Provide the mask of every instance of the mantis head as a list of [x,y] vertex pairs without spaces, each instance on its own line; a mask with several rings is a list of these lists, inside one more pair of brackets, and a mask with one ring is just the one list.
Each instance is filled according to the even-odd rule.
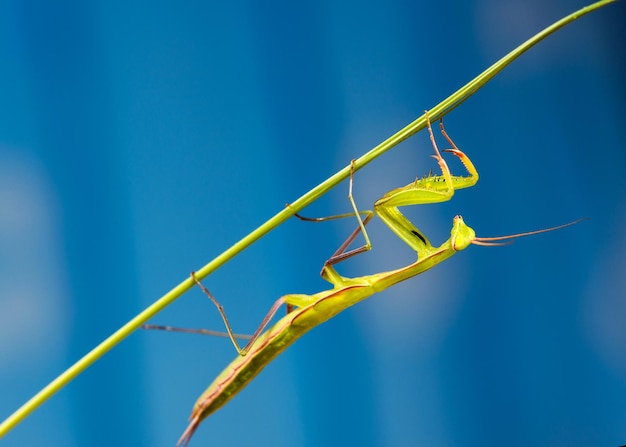
[[454,251],[458,251],[463,250],[469,246],[473,241],[477,239],[474,230],[470,227],[465,224],[463,219],[459,214],[453,218],[453,226],[451,232],[450,245]]

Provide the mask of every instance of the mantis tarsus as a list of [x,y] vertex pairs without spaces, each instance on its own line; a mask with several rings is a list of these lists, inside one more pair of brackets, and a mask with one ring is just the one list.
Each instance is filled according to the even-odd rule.
[[[320,221],[355,215],[359,225],[323,266],[321,276],[332,284],[334,288],[311,295],[301,294],[285,295],[276,301],[246,345],[241,349],[236,338],[245,338],[233,333],[222,307],[209,291],[192,273],[193,278],[197,284],[216,306],[225,324],[227,332],[239,355],[213,382],[199,398],[195,404],[190,417],[190,423],[178,442],[178,446],[187,445],[201,421],[226,403],[243,388],[269,363],[304,333],[328,320],[347,308],[376,293],[423,272],[440,263],[471,244],[482,245],[501,245],[512,239],[555,230],[574,224],[578,221],[550,228],[505,236],[488,238],[477,237],[473,229],[466,225],[461,216],[454,216],[450,238],[438,247],[434,247],[423,233],[410,222],[399,210],[399,206],[435,203],[450,200],[455,190],[473,186],[478,181],[478,173],[469,158],[458,149],[446,132],[441,119],[440,123],[441,133],[453,148],[444,150],[460,159],[469,174],[465,176],[452,175],[436,144],[431,125],[428,120],[428,130],[441,175],[428,174],[403,187],[392,190],[374,203],[374,211],[359,211],[352,195],[354,168],[351,172],[348,197],[354,212],[344,215],[313,219],[297,215],[301,220]],[[333,266],[350,257],[371,249],[371,244],[364,226],[370,221],[374,214],[378,215],[389,228],[417,253],[417,261],[395,270],[353,278],[341,277]],[[263,332],[276,313],[285,304],[289,313]],[[365,245],[348,251],[349,246],[360,233],[365,237]],[[153,328],[180,330],[176,328],[149,326]],[[210,333],[204,330],[186,330],[192,332]]]

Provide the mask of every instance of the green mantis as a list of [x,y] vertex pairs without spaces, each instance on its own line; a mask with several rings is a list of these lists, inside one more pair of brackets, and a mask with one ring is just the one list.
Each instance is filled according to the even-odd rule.
[[[466,225],[461,216],[454,216],[450,238],[437,247],[433,246],[424,234],[399,211],[400,206],[434,203],[450,200],[456,190],[473,186],[479,177],[476,169],[468,157],[457,148],[440,121],[441,133],[453,148],[444,150],[461,160],[468,174],[464,176],[452,175],[436,144],[431,125],[428,120],[428,129],[436,160],[441,171],[440,175],[429,174],[405,186],[391,191],[375,202],[373,211],[359,211],[352,196],[353,168],[351,172],[348,197],[354,212],[346,215],[312,219],[297,215],[301,220],[319,221],[355,215],[359,225],[323,266],[321,276],[331,284],[333,288],[312,295],[298,294],[285,295],[276,301],[246,345],[242,349],[237,342],[238,335],[234,334],[222,307],[204,285],[192,274],[193,279],[216,306],[225,324],[227,332],[239,355],[215,379],[194,405],[188,426],[178,441],[178,446],[187,445],[202,420],[220,408],[247,385],[267,365],[296,340],[311,329],[325,322],[347,308],[367,298],[400,282],[415,276],[442,262],[472,244],[481,245],[502,245],[506,240],[551,231],[571,225],[578,221],[546,229],[500,237],[486,238],[477,237],[473,229]],[[350,257],[371,249],[371,244],[365,228],[374,215],[378,215],[391,230],[417,253],[417,260],[407,266],[390,271],[351,278],[343,277],[335,270],[334,265]],[[267,330],[263,332],[277,312],[284,304],[287,308],[288,313]],[[355,238],[362,233],[366,243],[360,248],[347,250]]]

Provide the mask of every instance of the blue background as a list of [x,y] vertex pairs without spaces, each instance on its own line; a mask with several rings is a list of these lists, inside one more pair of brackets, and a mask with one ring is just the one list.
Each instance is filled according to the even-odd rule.
[[[0,420],[4,418],[115,329],[284,206],[420,115],[537,31],[585,4],[579,0],[492,0],[433,2],[285,2],[76,1],[6,0],[0,3]],[[582,19],[543,42],[446,118],[448,132],[472,158],[482,177],[477,187],[459,192],[450,203],[410,208],[405,212],[436,244],[447,239],[452,216],[458,213],[483,237],[553,226],[583,216],[593,219],[556,233],[524,239],[504,248],[473,247],[431,271],[370,299],[311,332],[272,364],[248,388],[201,426],[190,445],[237,446],[459,446],[614,446],[626,443],[626,241],[624,237],[626,166],[624,5],[623,1]],[[184,429],[194,400],[236,354],[227,340],[161,332],[136,332],[7,435],[3,446],[173,446]],[[275,298],[286,293],[312,293],[326,288],[317,271],[353,227],[354,221],[311,225],[294,220],[286,223],[205,281],[226,309],[237,332],[252,332]],[[389,189],[404,185],[435,167],[426,133],[421,133],[357,173],[354,195],[364,209]],[[340,266],[341,273],[350,276],[389,270],[412,261],[415,255],[378,221],[371,224],[373,251]],[[203,295],[194,290],[161,313],[152,322],[189,327],[222,328],[217,312]],[[305,211],[310,216],[349,211],[344,183]]]

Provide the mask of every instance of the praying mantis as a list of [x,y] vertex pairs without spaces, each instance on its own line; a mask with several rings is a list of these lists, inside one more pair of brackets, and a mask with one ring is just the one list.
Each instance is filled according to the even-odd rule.
[[[295,214],[301,220],[317,222],[351,216],[357,217],[358,226],[324,264],[320,275],[334,287],[312,295],[300,294],[289,294],[277,299],[252,336],[244,337],[233,332],[222,306],[204,285],[191,273],[192,278],[217,308],[224,322],[228,335],[239,355],[219,374],[194,405],[188,426],[178,441],[177,446],[186,446],[202,421],[225,404],[254,379],[257,374],[277,356],[308,331],[330,319],[349,307],[400,282],[418,275],[440,263],[472,244],[488,246],[503,245],[516,238],[552,231],[575,224],[580,220],[550,228],[498,237],[477,237],[473,229],[466,225],[462,217],[457,215],[453,218],[450,238],[437,247],[433,246],[426,236],[398,210],[400,206],[436,203],[450,200],[456,190],[471,187],[478,181],[478,173],[468,156],[460,151],[444,129],[442,117],[439,129],[452,148],[443,150],[457,157],[465,167],[467,176],[453,176],[436,143],[429,117],[426,111],[427,126],[434,153],[433,157],[437,162],[441,171],[440,175],[428,174],[403,187],[392,190],[375,202],[373,210],[358,211],[352,192],[354,177],[354,161],[351,166],[348,197],[354,213],[320,218],[308,218]],[[370,250],[372,246],[364,226],[377,214],[387,226],[417,254],[417,260],[409,265],[394,270],[352,278],[343,277],[335,270],[334,265],[353,256]],[[284,304],[287,308],[287,315],[263,332],[277,312]],[[217,334],[207,330],[189,330],[152,325],[145,328]],[[363,234],[365,245],[351,250],[347,249],[359,234]],[[242,349],[237,342],[237,338],[249,338],[247,344]]]

